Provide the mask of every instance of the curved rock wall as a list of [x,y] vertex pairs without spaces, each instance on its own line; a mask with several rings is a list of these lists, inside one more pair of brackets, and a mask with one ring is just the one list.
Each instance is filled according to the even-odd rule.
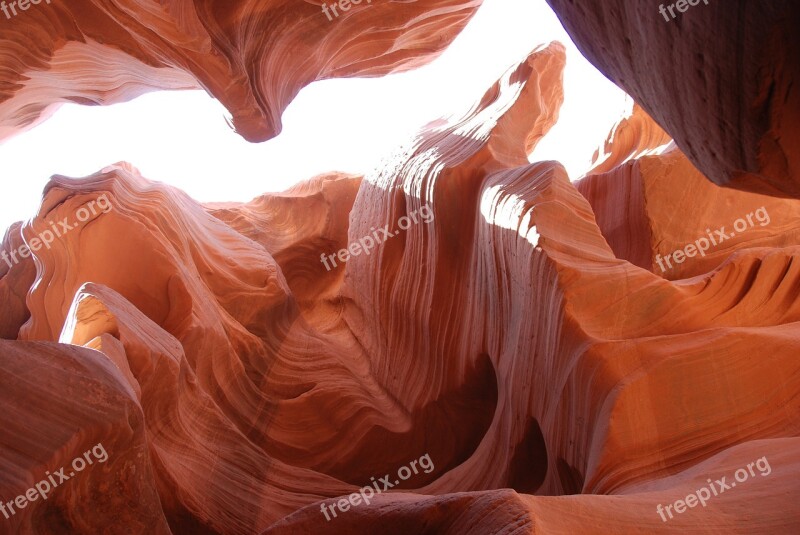
[[428,0],[410,3],[378,0],[345,10],[333,21],[323,13],[321,1],[271,0],[173,0],[158,2],[143,0],[56,0],[50,4],[35,5],[11,18],[0,16],[0,141],[48,117],[60,103],[110,104],[129,100],[143,93],[159,89],[205,89],[230,111],[236,131],[249,141],[264,141],[280,133],[282,112],[303,87],[316,80],[338,77],[383,75],[419,66],[436,57],[456,36],[481,4],[481,0]]
[[767,3],[704,1],[692,7],[686,1],[665,3],[612,0],[608,2],[576,2],[569,0],[547,0],[572,38],[586,57],[613,81],[627,92],[669,133],[695,166],[714,183],[751,191],[797,198],[800,194],[800,87],[797,83],[800,72],[800,4],[791,0],[775,0]]
[[[797,533],[799,529],[800,339],[799,201],[716,186],[691,164],[699,155],[687,156],[640,106],[613,128],[588,175],[573,184],[559,162],[528,162],[528,155],[559,118],[566,49],[552,42],[513,67],[460,117],[434,121],[368,176],[326,173],[279,194],[266,194],[248,203],[199,203],[173,187],[148,181],[129,163],[118,163],[82,179],[53,176],[35,218],[9,228],[1,247],[20,256],[0,269],[0,427],[0,498],[4,507],[46,478],[102,445],[108,458],[70,476],[45,499],[33,499],[0,520],[0,531],[14,533],[130,533],[219,534],[372,533],[674,533],[700,529],[712,533]],[[176,2],[147,5],[155,20],[169,12],[185,47],[199,46],[207,32],[220,47],[234,27],[216,2]],[[463,23],[473,4],[440,3],[389,37],[390,41],[440,23],[450,29],[434,48],[418,54],[426,59]],[[339,74],[389,69],[388,57],[413,65],[416,52],[382,55],[356,47]],[[687,247],[703,234],[751,215],[747,230],[691,256]],[[161,73],[178,84],[200,74],[162,59],[137,72],[150,84]],[[266,119],[294,89],[270,104],[263,98],[251,132],[270,132]],[[222,84],[217,67],[241,51],[228,49],[201,74]],[[714,496],[681,512],[676,503],[703,488]],[[121,50],[157,50],[131,29]],[[276,74],[274,88],[293,88],[304,76],[284,81]],[[669,272],[658,267],[667,254],[676,262]],[[116,3],[115,20],[133,16]],[[21,85],[13,93],[39,101]],[[90,83],[75,83],[82,92],[98,90]],[[1,117],[19,127],[17,112]],[[254,87],[229,85],[231,95]]]

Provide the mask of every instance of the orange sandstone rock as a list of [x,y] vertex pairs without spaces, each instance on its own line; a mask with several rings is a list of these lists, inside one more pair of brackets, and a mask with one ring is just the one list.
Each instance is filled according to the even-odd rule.
[[766,4],[756,3],[705,2],[680,12],[675,11],[675,2],[665,2],[678,17],[674,19],[659,13],[659,3],[618,0],[607,2],[576,2],[564,0],[548,0],[574,41],[589,60],[634,98],[673,138],[692,163],[714,183],[750,191],[797,198],[800,194],[800,89],[796,82],[800,73],[800,4],[791,0],[774,0]]
[[[100,439],[136,474],[130,481],[123,470],[93,471],[86,487],[65,488],[64,501],[31,509],[19,519],[21,532],[84,532],[115,526],[156,533],[601,533],[676,532],[703,525],[711,532],[794,534],[800,529],[797,438],[800,433],[799,247],[794,244],[794,203],[710,187],[676,149],[656,150],[670,140],[639,111],[617,127],[593,173],[576,186],[557,162],[528,163],[527,155],[558,119],[565,48],[556,43],[536,51],[504,75],[463,117],[433,122],[374,173],[362,178],[330,173],[281,194],[265,195],[249,203],[199,204],[177,189],[148,181],[129,164],[117,164],[85,179],[52,178],[36,218],[8,232],[6,244],[29,243],[55,219],[71,218],[104,197],[112,208],[92,214],[29,262],[1,273],[0,290],[11,311],[0,324],[12,341],[0,341],[0,361],[11,373],[0,419],[15,431],[2,442],[3,497]],[[684,268],[689,280],[652,272],[653,255],[694,233],[685,221],[674,221],[666,205],[686,190],[705,197],[686,208],[718,222],[757,198],[769,204],[774,222]],[[427,454],[436,466],[328,522],[320,508]],[[772,470],[666,522],[656,508],[673,502],[763,456]],[[319,259],[381,229],[388,233],[369,254],[355,255],[328,272]],[[433,218],[402,229],[397,222],[430,206]],[[111,488],[89,520],[83,520],[97,489]],[[144,496],[143,505],[126,510],[122,504],[132,492]],[[663,185],[676,169],[683,175],[677,193]],[[18,455],[43,434],[48,436],[27,455]],[[23,362],[20,351],[36,353]]]
[[126,101],[148,91],[163,89],[204,89],[229,109],[237,132],[250,141],[265,141],[281,131],[281,113],[302,88],[316,80],[338,77],[382,75],[415,67],[432,60],[453,40],[481,4],[481,0],[427,0],[423,2],[378,2],[345,12],[333,22],[324,15],[320,1],[174,0],[163,2],[136,0],[71,0],[36,6],[9,19],[0,14],[0,141],[48,117],[60,103],[107,104]]
[[29,254],[23,257],[21,253],[25,244],[20,231],[22,227],[22,223],[16,223],[8,229],[0,246],[0,254],[5,253],[0,262],[0,301],[3,305],[0,309],[0,339],[16,339],[20,329],[30,316],[26,303],[26,294],[34,282],[36,275],[36,269],[33,258]]
[[[122,525],[127,531],[160,535],[171,533],[161,508],[161,500],[155,484],[155,460],[149,447],[143,413],[133,392],[114,363],[105,354],[89,349],[48,342],[24,342],[0,340],[0,442],[0,498],[5,504],[39,485],[44,494],[31,493],[36,497],[23,506],[5,506],[6,513],[0,515],[0,533],[39,533],[43,534],[121,532]],[[107,455],[105,462],[96,461],[75,475],[72,462],[99,443]],[[65,480],[58,473],[63,467]]]
[[[638,145],[640,149],[630,161],[616,160],[611,167],[608,160],[597,165],[587,176],[576,183],[576,187],[591,203],[599,226],[616,256],[671,280],[701,275],[715,269],[737,252],[750,248],[767,247],[777,248],[800,245],[800,206],[794,199],[784,199],[717,186],[706,179],[674,144],[664,144],[665,138],[648,139],[649,133],[659,129],[642,110],[635,110],[631,118],[622,120],[610,135],[605,145],[610,154],[626,154],[630,145]],[[627,127],[632,121],[641,126],[635,131]],[[683,251],[676,260],[675,251]]]

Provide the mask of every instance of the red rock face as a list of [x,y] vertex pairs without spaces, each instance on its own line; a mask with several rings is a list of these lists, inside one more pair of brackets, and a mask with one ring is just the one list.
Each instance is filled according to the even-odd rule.
[[[145,179],[131,164],[119,163],[83,179],[52,178],[36,218],[8,229],[3,250],[33,250],[0,270],[0,426],[0,498],[6,504],[102,443],[108,455],[57,486],[47,499],[33,499],[0,520],[2,533],[346,534],[665,533],[702,529],[710,533],[797,533],[800,529],[800,383],[798,201],[719,187],[708,180],[640,107],[614,127],[590,173],[574,185],[559,162],[528,163],[527,155],[556,122],[563,95],[564,46],[554,42],[511,69],[461,117],[433,122],[369,177],[331,173],[248,203],[199,204],[177,189]],[[748,228],[696,255],[685,249],[709,228],[731,227],[742,218]],[[671,270],[658,267],[671,254]]]
[[[758,247],[780,248],[800,245],[800,206],[795,200],[772,197],[718,186],[705,179],[646,113],[637,107],[631,116],[620,121],[609,136],[605,146],[614,148],[576,186],[592,205],[598,225],[616,256],[671,280],[682,279],[704,274],[720,266],[739,249]],[[676,251],[685,251],[677,263],[672,257]],[[634,139],[639,146],[628,148]]]
[[[0,300],[3,304],[3,312],[0,316],[0,339],[15,339],[21,327],[28,319],[30,315],[26,303],[26,295],[35,280],[36,270],[33,259],[29,254],[26,258],[19,255],[13,257],[7,253],[0,262]],[[16,223],[8,229],[1,246],[3,252],[17,251],[25,244],[20,232],[22,223]]]
[[129,100],[143,93],[159,89],[205,89],[230,110],[236,131],[250,141],[265,141],[281,131],[281,114],[302,87],[316,80],[338,77],[381,75],[419,66],[436,57],[455,37],[481,4],[481,0],[428,0],[410,3],[381,0],[344,10],[334,22],[322,12],[322,1],[274,0],[173,0],[158,2],[143,0],[56,0],[49,4],[31,5],[10,18],[0,15],[0,140],[49,116],[59,103],[108,104]]
[[[659,3],[618,0],[607,2],[576,2],[564,0],[548,0],[575,42],[590,61],[634,98],[671,135],[693,164],[713,182],[745,190],[795,197],[800,196],[800,89],[796,81],[800,76],[800,4],[791,0],[776,0],[767,3],[704,1],[693,7],[683,1],[684,13],[678,12],[674,2],[664,2],[666,15],[659,12]],[[667,5],[677,17],[671,18]]]

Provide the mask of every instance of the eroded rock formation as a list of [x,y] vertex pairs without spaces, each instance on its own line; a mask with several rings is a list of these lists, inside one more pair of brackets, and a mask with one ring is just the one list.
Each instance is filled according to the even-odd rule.
[[[589,174],[574,184],[559,162],[528,163],[527,156],[556,121],[563,96],[564,47],[554,42],[512,68],[460,118],[434,121],[372,174],[363,177],[331,173],[248,203],[199,204],[177,189],[147,180],[131,165],[122,162],[83,179],[51,178],[36,218],[8,229],[3,250],[36,249],[0,271],[0,404],[0,469],[0,499],[8,501],[101,442],[109,457],[0,522],[11,533],[337,534],[676,533],[703,527],[707,532],[795,534],[800,528],[800,382],[798,201],[719,187],[709,181],[640,107],[614,127]],[[771,218],[662,273],[657,259],[763,207]],[[721,479],[739,482],[692,509],[659,511]],[[372,500],[330,517],[326,507],[374,485]],[[70,226],[46,247],[34,245],[59,220]],[[431,470],[398,471],[425,455]]]
[[32,7],[9,18],[0,14],[0,140],[49,116],[60,103],[107,104],[125,101],[155,89],[204,89],[229,109],[237,132],[250,141],[264,141],[281,131],[281,114],[302,87],[314,81],[333,77],[377,76],[418,66],[436,57],[461,30],[483,0],[426,0],[422,2],[397,2],[382,0],[351,7],[332,22],[322,11],[323,0],[170,0],[164,3],[145,0],[60,0]]
[[[576,187],[591,203],[598,224],[616,256],[672,280],[683,279],[709,272],[724,262],[739,249],[755,247],[780,247],[800,245],[800,202],[717,186],[706,179],[648,116],[637,106],[630,117],[625,118],[614,128],[605,144],[606,149],[613,147],[611,154],[597,154],[598,163],[588,174],[576,183]],[[689,256],[677,262],[671,258],[675,251],[684,250],[690,244]],[[627,149],[633,139],[640,145]]]
[[628,93],[671,135],[693,164],[713,182],[751,191],[800,198],[800,129],[796,123],[800,112],[800,22],[800,4],[789,0],[777,0],[766,3],[703,1],[692,7],[686,2],[664,2],[666,15],[659,12],[659,3],[616,0],[605,2],[576,2],[569,0],[547,0],[559,17],[572,38],[587,58]]

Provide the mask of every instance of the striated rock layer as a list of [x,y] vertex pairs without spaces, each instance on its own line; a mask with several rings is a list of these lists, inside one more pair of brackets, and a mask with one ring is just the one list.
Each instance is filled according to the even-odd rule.
[[[637,106],[630,116],[621,120],[609,135],[604,147],[614,146],[613,156],[606,159],[597,154],[598,164],[575,185],[592,205],[598,225],[616,256],[672,280],[680,279],[703,274],[719,266],[738,250],[754,247],[780,247],[800,245],[800,205],[797,201],[721,187],[709,182],[669,140],[652,133],[663,131]],[[612,160],[618,144],[624,156],[631,138],[641,143],[631,154],[636,157],[617,161]],[[675,261],[675,251],[684,251]],[[631,137],[632,130],[640,135]]]
[[[703,526],[707,532],[793,534],[800,530],[800,360],[800,313],[796,202],[711,186],[640,108],[616,126],[590,174],[574,186],[558,162],[528,163],[527,155],[558,119],[565,50],[555,42],[508,71],[463,117],[433,122],[374,173],[364,177],[331,173],[249,203],[199,204],[177,189],[148,181],[130,164],[117,164],[85,179],[52,178],[35,219],[9,229],[2,247],[35,249],[31,257],[0,271],[2,380],[0,424],[11,432],[0,439],[0,499],[10,500],[99,441],[108,449],[108,462],[64,483],[48,501],[34,501],[0,525],[18,533],[294,534],[299,533],[672,533]],[[772,219],[669,274],[656,272],[655,257],[695,236],[697,228],[729,222],[764,205]],[[662,518],[657,509],[749,467],[746,480],[700,506]],[[385,476],[391,487],[330,519],[321,510]],[[33,242],[62,219],[72,227],[46,248]],[[427,454],[431,469],[391,480]],[[356,243],[364,248],[346,259],[339,251]]]
[[[664,2],[633,2],[629,0],[611,0],[607,2],[576,2],[569,0],[547,0],[585,56],[613,81],[631,95],[670,134],[692,163],[714,183],[752,191],[795,197],[800,196],[800,77],[800,5],[795,0],[771,0],[767,2],[741,2],[703,1],[692,7],[685,2]],[[669,6],[675,18],[664,7],[664,14],[659,12],[660,5]]]
[[324,14],[321,0],[308,1],[286,0],[172,0],[165,2],[138,0],[60,0],[31,6],[9,18],[0,15],[0,141],[48,117],[60,103],[109,104],[125,101],[155,89],[204,89],[230,110],[236,131],[250,141],[264,141],[280,133],[282,112],[303,87],[316,80],[338,77],[382,75],[415,67],[433,59],[453,40],[481,4],[481,0],[429,0],[408,3],[383,0],[352,6],[335,18]]

